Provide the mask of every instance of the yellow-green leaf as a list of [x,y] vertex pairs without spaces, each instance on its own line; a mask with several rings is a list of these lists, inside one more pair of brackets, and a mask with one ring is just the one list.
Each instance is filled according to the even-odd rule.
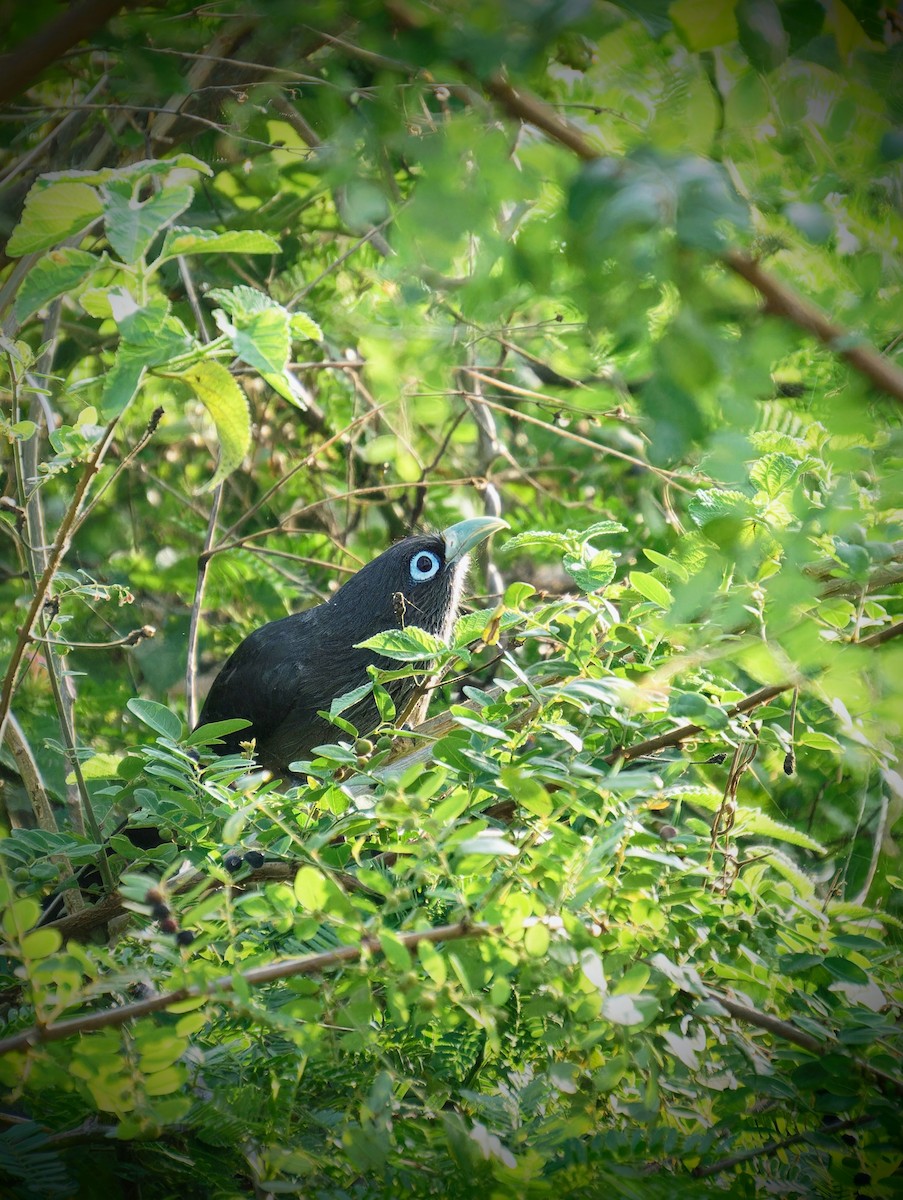
[[182,377],[195,393],[210,415],[216,428],[220,451],[216,472],[203,490],[211,490],[239,467],[251,444],[251,422],[248,402],[240,387],[223,364],[208,360],[196,364],[183,373]]
[[14,229],[7,245],[7,252],[12,258],[53,247],[65,239],[85,229],[102,211],[100,198],[95,189],[83,183],[63,182],[49,185],[39,182],[29,192],[25,202],[22,218]]

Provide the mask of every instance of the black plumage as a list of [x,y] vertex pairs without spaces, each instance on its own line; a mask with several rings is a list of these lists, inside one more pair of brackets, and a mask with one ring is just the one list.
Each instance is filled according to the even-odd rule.
[[[475,518],[456,524],[440,534],[412,536],[397,543],[361,569],[326,602],[305,611],[269,623],[254,631],[238,646],[212,684],[199,719],[199,725],[235,718],[250,720],[251,726],[223,737],[220,753],[237,753],[241,743],[254,740],[256,761],[276,775],[287,776],[290,762],[308,757],[315,747],[341,736],[336,727],[317,714],[336,698],[368,682],[368,666],[391,669],[400,664],[356,645],[381,631],[415,625],[443,638],[448,636],[458,610],[470,550],[506,523],[494,518]],[[341,714],[365,735],[380,723],[372,694]],[[413,696],[416,682],[409,677],[386,684],[400,713]]]

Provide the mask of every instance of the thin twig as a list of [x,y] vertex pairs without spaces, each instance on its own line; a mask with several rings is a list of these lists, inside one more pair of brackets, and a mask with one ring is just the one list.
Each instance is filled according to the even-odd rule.
[[101,435],[76,486],[74,495],[64,516],[45,568],[36,588],[33,599],[17,637],[0,693],[0,744],[3,739],[13,694],[16,686],[19,668],[39,615],[49,595],[54,577],[70,545],[71,537],[91,483],[97,474],[112,440],[113,433],[118,422],[118,415],[110,421]]
[[208,568],[212,555],[224,485],[220,483],[214,491],[203,549],[198,558],[195,592],[191,608],[186,659],[186,671],[185,680],[187,715],[189,727],[194,728],[198,716],[196,688],[198,669],[198,636]]

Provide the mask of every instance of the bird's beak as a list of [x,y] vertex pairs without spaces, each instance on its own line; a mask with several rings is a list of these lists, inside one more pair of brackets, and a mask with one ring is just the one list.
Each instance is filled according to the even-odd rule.
[[507,522],[499,518],[491,517],[476,517],[459,522],[443,531],[442,536],[446,549],[446,563],[451,564],[457,561],[494,532],[509,527]]

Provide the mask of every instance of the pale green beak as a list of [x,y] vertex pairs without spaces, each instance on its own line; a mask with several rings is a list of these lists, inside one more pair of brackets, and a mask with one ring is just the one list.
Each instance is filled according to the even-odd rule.
[[491,517],[476,517],[459,522],[443,531],[442,536],[446,549],[446,564],[454,563],[495,532],[509,527],[507,522],[499,518]]

